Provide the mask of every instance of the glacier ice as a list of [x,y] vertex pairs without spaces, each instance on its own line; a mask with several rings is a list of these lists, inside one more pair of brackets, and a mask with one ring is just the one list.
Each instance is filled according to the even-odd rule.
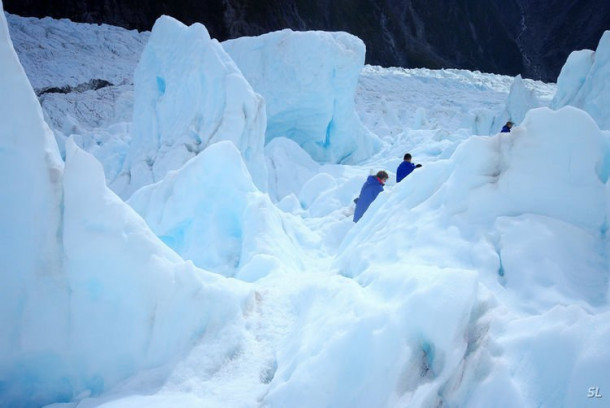
[[231,59],[216,40],[211,39],[205,27],[197,23],[188,27],[171,17],[163,16],[157,20],[139,62],[134,76],[135,86],[132,138],[121,173],[109,185],[123,197],[127,198],[139,188],[160,180],[170,171],[178,168],[212,144],[224,140],[231,140],[240,151],[256,185],[262,190],[266,190],[267,176],[263,152],[266,121],[264,100],[256,94]]
[[551,105],[555,109],[568,105],[576,106],[588,112],[596,121],[601,129],[610,130],[610,79],[610,31],[605,31],[602,36],[595,51],[587,50],[575,51],[571,53],[561,71],[557,81],[558,89]]
[[91,156],[68,140],[65,166],[52,133],[43,120],[42,110],[12,47],[3,12],[0,16],[0,56],[3,62],[0,78],[0,90],[5,98],[0,104],[0,194],[2,205],[0,216],[0,272],[3,283],[0,288],[0,389],[2,406],[39,406],[54,402],[68,402],[79,396],[96,395],[139,371],[170,366],[203,335],[233,323],[239,325],[241,307],[249,295],[248,289],[196,268],[162,243],[134,211],[106,187],[102,166]]
[[368,158],[379,149],[379,140],[363,126],[355,111],[354,98],[358,78],[364,63],[365,46],[359,38],[343,32],[332,33],[315,31],[297,32],[288,29],[255,37],[245,37],[226,41],[222,44],[254,89],[265,98],[267,114],[267,142],[277,137],[285,137],[294,140],[318,162],[356,163]]

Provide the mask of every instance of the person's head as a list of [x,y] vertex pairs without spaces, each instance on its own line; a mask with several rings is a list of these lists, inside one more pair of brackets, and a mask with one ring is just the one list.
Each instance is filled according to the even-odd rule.
[[506,123],[506,125],[508,128],[512,128],[513,124],[513,122],[509,121]]
[[411,162],[412,158],[411,154],[410,153],[406,153],[403,158],[406,161]]
[[387,172],[382,170],[378,172],[377,171],[376,177],[384,184],[385,184],[389,177]]

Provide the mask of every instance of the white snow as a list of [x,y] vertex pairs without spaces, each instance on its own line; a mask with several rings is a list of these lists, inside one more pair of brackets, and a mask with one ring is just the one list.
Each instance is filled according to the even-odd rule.
[[[350,34],[283,31],[221,44],[210,38],[202,25],[185,26],[167,16],[159,20],[145,48],[141,40],[148,36],[114,28],[8,16],[12,34],[22,61],[43,54],[101,60],[83,72],[68,57],[60,70],[47,72],[44,66],[23,64],[33,83],[65,84],[72,73],[82,82],[99,77],[106,49],[140,49],[135,91],[128,80],[119,88],[40,97],[42,109],[14,53],[0,15],[0,92],[9,97],[0,102],[0,277],[0,406],[99,407],[490,407],[603,407],[610,391],[610,315],[609,300],[610,132],[603,125],[610,117],[603,103],[609,59],[604,57],[606,33],[595,53],[582,51],[569,57],[558,85],[479,72],[362,67],[364,47]],[[352,223],[353,201],[367,175],[385,168],[390,182],[357,224]],[[130,168],[138,178],[127,205],[103,184]],[[395,185],[395,170],[407,151],[423,166]],[[188,133],[194,117],[220,124],[221,133]],[[132,166],[148,154],[159,161],[158,173]],[[122,58],[116,74],[127,79],[136,69],[136,61]],[[202,139],[198,154],[186,154],[183,145]],[[497,133],[508,118],[517,123],[510,134]],[[64,34],[23,38],[24,33],[56,32],[61,25]],[[114,41],[88,49],[92,36]],[[54,52],[66,36],[65,55]],[[65,149],[64,162],[51,131]],[[232,115],[245,106],[252,115]],[[169,135],[160,145],[152,136]]]

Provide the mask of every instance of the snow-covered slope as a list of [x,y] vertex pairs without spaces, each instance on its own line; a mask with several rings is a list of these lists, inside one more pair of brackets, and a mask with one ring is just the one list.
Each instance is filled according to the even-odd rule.
[[[26,105],[1,105],[3,219],[4,240],[2,278],[11,285],[3,288],[0,317],[7,330],[0,351],[0,404],[30,406],[62,401],[78,407],[385,407],[594,406],[604,400],[587,396],[610,389],[609,306],[610,132],[601,130],[588,113],[574,107],[549,110],[556,85],[473,72],[363,68],[356,90],[355,110],[364,125],[380,139],[379,152],[350,165],[317,163],[293,140],[277,136],[264,147],[269,195],[255,187],[241,150],[228,140],[213,144],[164,178],[136,192],[129,202],[150,227],[103,185],[101,167],[87,154],[68,141],[65,168],[21,69],[11,53],[12,68],[0,71],[0,83]],[[119,119],[90,132],[79,126],[76,141],[97,154],[107,172],[116,170],[117,157],[101,154],[94,139],[103,130],[119,156],[128,150],[130,122]],[[352,202],[367,174],[384,168],[392,179],[358,224],[351,222]],[[423,167],[395,185],[394,170],[408,150]],[[510,134],[496,134],[505,115],[523,116]],[[274,90],[284,83],[267,83],[265,92],[278,92],[276,102],[300,96]],[[60,112],[59,103],[45,105],[48,118]],[[88,36],[89,25],[73,25],[74,34]],[[28,20],[30,24],[53,27],[53,20]],[[175,93],[176,105],[190,99],[187,94]],[[197,269],[190,261],[210,269],[216,276]],[[13,109],[24,109],[29,115],[21,119]],[[61,103],[79,105],[74,95]],[[46,223],[28,221],[33,213]],[[255,43],[274,48],[259,37]]]

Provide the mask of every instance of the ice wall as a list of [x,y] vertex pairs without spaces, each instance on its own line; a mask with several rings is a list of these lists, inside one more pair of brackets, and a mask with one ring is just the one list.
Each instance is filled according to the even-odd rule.
[[[53,353],[45,354],[45,350],[65,347],[63,341],[67,332],[67,321],[55,322],[51,320],[68,301],[63,264],[64,258],[61,245],[63,230],[61,214],[63,203],[63,164],[51,132],[44,122],[41,108],[14,51],[7,28],[4,12],[0,9],[0,92],[3,96],[0,101],[0,273],[2,283],[0,287],[0,384],[0,405],[22,404],[29,395],[38,394],[43,402],[53,391],[37,388],[38,376],[44,377],[44,366],[33,363],[37,358],[41,363],[54,364]],[[52,373],[44,379],[51,382]],[[29,382],[28,375],[34,377]]]
[[0,105],[0,259],[0,374],[0,406],[36,407],[52,402],[64,402],[97,394],[135,373],[149,368],[167,369],[202,336],[232,324],[239,324],[239,312],[249,292],[237,284],[195,268],[162,243],[135,212],[106,187],[101,165],[90,155],[68,141],[65,167],[59,156],[57,145],[42,118],[41,108],[12,47],[4,14],[0,11],[0,91],[4,98]]
[[347,33],[309,32],[295,32],[288,29],[255,37],[246,37],[227,41],[222,44],[254,89],[265,98],[268,121],[266,135],[267,141],[277,137],[286,137],[295,141],[317,161],[339,163],[354,163],[370,157],[380,147],[377,138],[364,128],[355,112],[354,99],[357,82],[364,63],[365,47],[361,40]]
[[262,190],[266,190],[267,177],[263,153],[266,119],[263,99],[254,92],[239,70],[217,41],[211,39],[203,24],[195,24],[188,27],[170,17],[163,16],[156,22],[135,73],[135,94],[132,139],[122,172],[110,185],[123,197],[128,197],[140,187],[160,180],[171,170],[177,169],[208,146],[222,140],[231,140],[240,151],[256,185]]
[[557,109],[567,105],[576,106],[588,112],[595,120],[602,129],[610,130],[610,31],[605,31],[595,52],[588,50],[575,51],[571,53],[561,71],[557,81],[558,89],[550,107]]

